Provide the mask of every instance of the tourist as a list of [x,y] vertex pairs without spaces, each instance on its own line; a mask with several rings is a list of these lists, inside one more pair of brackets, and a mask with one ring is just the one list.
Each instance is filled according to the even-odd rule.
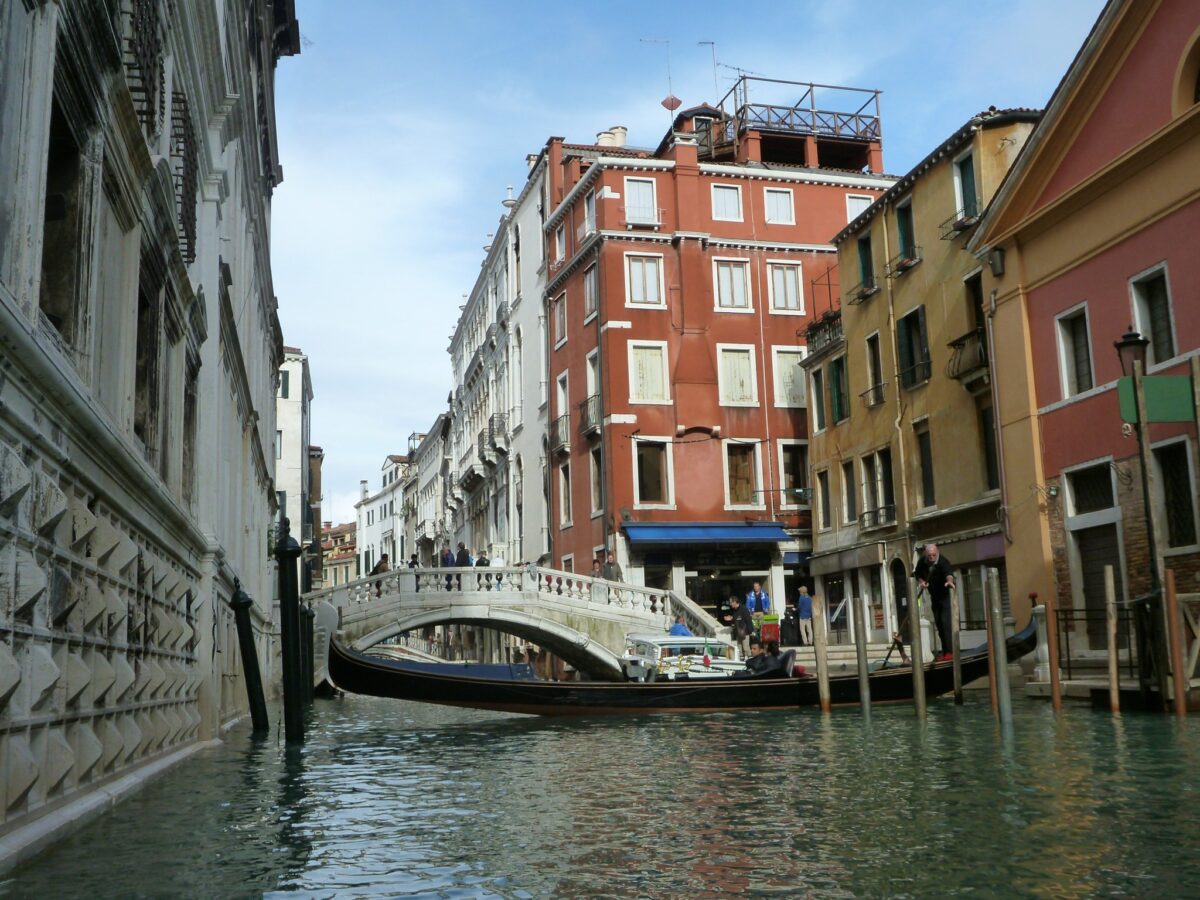
[[693,636],[693,634],[688,628],[685,622],[685,618],[683,614],[676,615],[674,623],[669,630],[668,634],[674,636]]
[[771,659],[763,653],[763,646],[757,638],[751,638],[749,645],[750,649],[745,664],[747,670],[751,673],[756,675],[766,671],[772,664]]
[[952,649],[949,592],[955,588],[952,565],[940,553],[937,543],[928,543],[923,549],[922,555],[913,573],[918,582],[919,587],[928,591],[941,649],[940,659],[950,658]]
[[769,594],[761,589],[761,582],[755,581],[752,590],[747,594],[745,607],[753,619],[755,631],[759,629],[764,614],[770,612],[770,601]]
[[751,635],[754,629],[754,624],[750,614],[746,608],[741,605],[741,601],[735,594],[729,598],[729,610],[722,619],[731,627],[733,640],[738,643],[744,656],[749,655],[751,644]]
[[600,558],[598,557],[593,559],[592,563],[591,574],[591,578],[603,579],[604,577],[602,570],[602,564]]
[[[450,568],[455,565],[455,557],[448,542],[444,547],[440,559],[440,567]],[[451,590],[453,577],[452,575],[446,575],[446,590]]]
[[[490,561],[487,556],[485,549],[481,548],[474,562],[474,567],[486,567],[490,565]],[[477,589],[491,590],[491,577],[487,573],[477,576]]]
[[[418,569],[419,563],[417,553],[412,553],[406,566],[411,570]],[[420,586],[419,575],[414,572],[414,586],[415,591],[419,591]]]
[[623,581],[623,575],[621,567],[615,560],[615,556],[612,551],[608,551],[606,561],[602,567],[601,574],[604,579],[610,581],[619,582]]
[[[389,572],[389,558],[387,553],[383,553],[376,564],[369,573],[369,577],[383,574]],[[375,592],[377,597],[381,596],[382,586],[382,581],[375,583]]]
[[812,613],[812,607],[813,599],[810,595],[807,586],[801,585],[797,599],[797,614],[800,640],[802,644],[808,646],[813,644]]
[[[456,568],[467,568],[471,567],[471,557],[463,542],[458,542],[458,550],[453,563]],[[462,585],[461,572],[457,577],[457,589],[461,591]]]

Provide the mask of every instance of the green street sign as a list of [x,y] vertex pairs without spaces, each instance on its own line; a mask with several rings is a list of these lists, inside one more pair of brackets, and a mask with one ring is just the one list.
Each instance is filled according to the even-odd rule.
[[[1188,422],[1196,421],[1191,376],[1144,376],[1142,382],[1146,405],[1146,420],[1151,423]],[[1120,412],[1123,421],[1136,424],[1137,420],[1132,376],[1126,376],[1118,379],[1118,393]]]

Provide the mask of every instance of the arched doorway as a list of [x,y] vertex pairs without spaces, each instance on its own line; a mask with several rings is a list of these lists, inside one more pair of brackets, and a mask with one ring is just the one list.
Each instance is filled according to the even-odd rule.
[[903,641],[908,642],[910,639],[908,627],[909,597],[908,571],[902,560],[897,558],[892,561],[889,567],[892,584],[892,594],[895,604],[895,620],[897,624],[897,630],[900,634]]

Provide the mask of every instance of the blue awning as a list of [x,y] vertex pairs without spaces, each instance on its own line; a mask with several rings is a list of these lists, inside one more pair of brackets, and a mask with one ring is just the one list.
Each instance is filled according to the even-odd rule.
[[777,543],[792,539],[778,523],[755,523],[746,524],[724,523],[627,523],[623,526],[629,540],[634,544],[690,543],[695,544],[734,543]]

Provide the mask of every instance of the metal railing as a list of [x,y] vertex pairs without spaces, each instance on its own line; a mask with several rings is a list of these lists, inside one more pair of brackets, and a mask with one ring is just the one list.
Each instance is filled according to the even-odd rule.
[[895,524],[896,518],[895,504],[886,504],[870,510],[865,510],[860,516],[860,528],[867,529]]
[[558,417],[551,422],[550,435],[551,452],[564,452],[570,448],[570,418],[569,413]]
[[805,333],[809,358],[818,355],[831,347],[844,341],[844,335],[840,311],[832,311],[826,313],[821,319],[809,325]]
[[859,395],[866,407],[870,408],[883,404],[887,382],[882,382],[873,385]]
[[986,368],[988,364],[987,348],[983,329],[975,329],[948,343],[953,352],[946,368],[946,374],[948,378],[960,379],[981,368]]
[[579,404],[580,418],[580,432],[585,435],[593,432],[598,433],[601,427],[601,408],[599,395],[593,394]]
[[849,290],[845,295],[847,304],[854,305],[861,303],[870,297],[879,292],[880,288],[878,282],[877,276],[873,274],[865,278]]
[[941,223],[939,227],[939,235],[942,240],[951,240],[979,222],[982,203],[980,198],[974,198],[973,202],[957,209],[952,215]]
[[488,429],[485,427],[478,432],[476,446],[478,458],[485,463],[490,463],[494,461],[494,456],[491,451],[492,449],[488,441]]
[[[1060,608],[1055,610],[1058,626],[1058,645],[1060,664],[1065,671],[1067,679],[1071,679],[1075,671],[1081,667],[1082,658],[1072,658],[1072,636],[1076,640],[1075,650],[1089,652],[1093,660],[1107,651],[1107,614],[1105,610]],[[1137,670],[1132,610],[1119,604],[1117,610],[1117,644],[1119,668],[1133,678],[1137,678]],[[1086,638],[1087,647],[1079,647],[1080,638]]]
[[621,207],[624,225],[627,229],[636,226],[657,227],[662,226],[664,208],[656,207]]
[[889,260],[887,264],[887,273],[889,277],[898,277],[922,261],[922,251],[921,247],[914,245],[908,248],[903,249]]
[[925,383],[931,378],[931,361],[927,358],[909,367],[900,371],[900,382],[903,387],[908,388],[912,388]]
[[488,424],[488,441],[490,446],[502,452],[507,452],[508,443],[507,420],[505,414],[497,413],[490,416]]

